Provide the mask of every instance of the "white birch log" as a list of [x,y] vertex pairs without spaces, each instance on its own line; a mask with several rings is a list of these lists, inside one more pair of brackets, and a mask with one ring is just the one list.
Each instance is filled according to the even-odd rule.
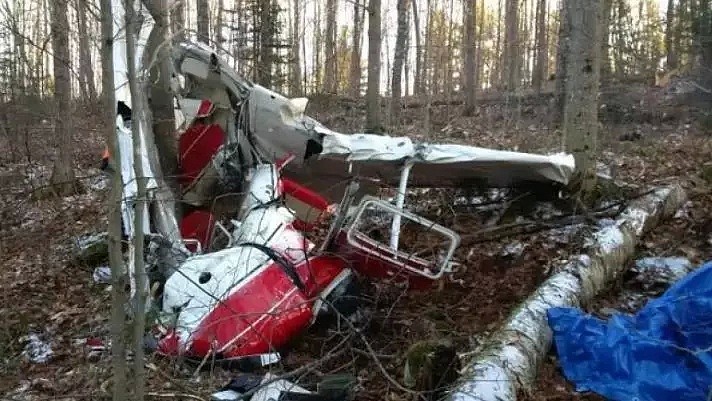
[[665,218],[672,216],[685,201],[685,194],[681,186],[660,188],[630,204],[613,225],[604,228],[593,235],[594,244],[588,255],[579,255],[561,267],[512,313],[500,329],[489,339],[482,352],[478,353],[464,368],[462,376],[448,397],[449,401],[515,401],[518,389],[526,389],[533,383],[539,365],[551,346],[552,334],[547,321],[547,310],[552,307],[579,306],[591,301],[596,294],[623,272],[629,260],[633,256],[639,239]]

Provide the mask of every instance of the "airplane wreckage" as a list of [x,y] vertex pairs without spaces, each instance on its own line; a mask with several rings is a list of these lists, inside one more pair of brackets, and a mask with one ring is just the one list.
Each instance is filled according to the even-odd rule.
[[[123,189],[122,218],[125,237],[134,238],[134,202],[138,194],[133,163],[141,163],[147,186],[150,207],[142,218],[147,239],[146,268],[150,283],[150,307],[159,312],[160,329],[155,349],[160,354],[200,359],[210,355],[217,358],[237,359],[274,353],[323,315],[339,310],[357,277],[405,283],[412,289],[424,290],[453,273],[452,257],[460,239],[455,232],[405,209],[406,191],[411,187],[463,187],[474,182],[491,187],[506,187],[529,183],[566,185],[574,171],[574,157],[566,154],[539,155],[452,144],[418,143],[407,137],[337,133],[304,115],[307,99],[289,99],[242,77],[210,48],[200,43],[186,42],[173,46],[171,55],[176,109],[180,191],[179,202],[186,206],[179,221],[175,214],[172,197],[161,176],[157,151],[152,139],[149,113],[140,105],[131,110],[131,96],[126,81],[125,42],[117,40],[114,52],[117,107],[116,129]],[[403,245],[400,236],[406,226],[418,228],[436,248],[427,254],[413,252]],[[370,188],[389,185],[398,188],[392,201],[378,199]],[[142,159],[132,160],[132,125],[137,125]],[[214,206],[221,202],[229,205],[231,213],[214,213]],[[317,244],[308,233],[322,227]],[[382,227],[381,235],[372,235],[373,227]]]

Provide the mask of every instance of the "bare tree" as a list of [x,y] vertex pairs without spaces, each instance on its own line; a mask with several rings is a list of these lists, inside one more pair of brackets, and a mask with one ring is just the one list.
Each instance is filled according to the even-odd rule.
[[599,85],[600,61],[600,22],[601,0],[568,0],[564,3],[566,26],[569,33],[565,56],[565,91],[563,132],[564,131],[564,148],[573,154],[576,160],[577,173],[582,199],[589,199],[596,183],[595,163],[598,127],[598,105],[597,100]]
[[538,0],[537,2],[536,21],[536,46],[535,44],[536,54],[535,65],[533,70],[532,81],[532,85],[537,92],[541,91],[542,83],[546,78],[548,67],[548,45],[546,19],[547,9],[547,4],[546,0]]
[[392,73],[391,94],[392,98],[391,109],[391,117],[393,122],[397,122],[400,114],[402,87],[402,75],[406,51],[406,40],[408,33],[408,26],[407,21],[409,0],[398,0],[397,5],[397,18],[398,24],[396,41],[395,46],[394,60]]
[[107,205],[109,219],[108,234],[109,260],[112,278],[111,297],[111,347],[113,388],[113,401],[123,401],[127,399],[127,377],[126,348],[124,335],[125,319],[124,306],[126,302],[125,285],[125,269],[123,264],[121,240],[121,211],[122,193],[121,156],[116,137],[116,111],[117,105],[114,92],[113,39],[113,13],[111,0],[101,0],[101,50],[103,101],[102,125],[114,164],[111,195]]
[[464,114],[470,116],[474,113],[476,100],[475,73],[475,47],[476,43],[475,38],[476,7],[473,1],[463,0],[464,10],[464,61],[463,65],[465,106]]
[[185,4],[183,0],[176,0],[173,5],[170,16],[171,33],[176,42],[182,40],[185,36],[184,27],[185,29]]
[[677,64],[677,59],[673,45],[674,16],[674,0],[668,0],[667,7],[666,15],[665,36],[665,45],[667,54],[666,63],[668,69],[672,69],[676,68]]
[[197,0],[197,27],[198,41],[208,44],[210,40],[210,18],[208,0]]
[[381,124],[380,95],[381,41],[381,0],[369,0],[369,30],[368,34],[369,38],[368,77],[366,103],[367,101],[366,130],[372,132],[378,132],[382,130]]
[[55,143],[58,150],[58,157],[54,165],[51,181],[53,188],[58,195],[65,196],[79,190],[79,183],[76,179],[73,166],[72,141],[73,126],[71,108],[71,91],[69,46],[68,42],[69,30],[67,15],[67,6],[68,0],[57,0],[52,2],[52,37],[54,72],[54,92],[56,105],[55,116]]
[[350,58],[350,64],[349,83],[351,96],[356,97],[360,96],[361,86],[361,41],[363,25],[362,11],[363,5],[361,5],[360,0],[354,0],[353,3],[354,23],[352,41],[352,50]]
[[613,0],[603,0],[603,3],[601,17],[601,75],[605,77],[609,76],[611,72],[610,53],[610,29]]
[[412,0],[415,42],[416,46],[415,53],[415,63],[414,90],[414,94],[418,95],[423,93],[423,61],[421,39],[420,21],[419,18],[417,0]]
[[81,85],[81,89],[84,96],[91,104],[94,104],[96,97],[96,87],[94,81],[94,77],[91,56],[91,48],[89,44],[89,38],[90,34],[89,27],[87,23],[87,0],[76,0],[75,4],[78,26],[79,48],[78,46],[80,65],[79,77]]
[[219,49],[223,46],[225,39],[222,32],[223,26],[223,16],[224,0],[217,0],[217,3],[215,13],[216,14],[215,23],[213,26],[213,40],[218,46]]
[[302,94],[302,84],[301,86],[302,75],[300,61],[300,16],[300,0],[294,0],[293,5],[294,8],[291,41],[290,68],[291,77],[290,78],[290,94],[294,96]]
[[336,93],[336,75],[337,61],[335,47],[336,35],[336,31],[335,27],[336,23],[336,0],[327,0],[326,5],[326,28],[324,44],[325,48],[324,63],[325,61],[324,74],[324,90],[328,93]]
[[505,29],[505,48],[503,64],[503,78],[508,92],[514,92],[519,86],[521,61],[519,37],[519,7],[518,0],[506,0]]

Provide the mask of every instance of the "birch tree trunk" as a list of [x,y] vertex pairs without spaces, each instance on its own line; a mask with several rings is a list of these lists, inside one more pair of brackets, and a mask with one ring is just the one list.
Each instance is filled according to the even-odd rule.
[[369,0],[369,30],[368,34],[369,38],[368,78],[366,104],[367,102],[366,130],[370,132],[378,132],[382,131],[381,121],[380,98],[380,78],[381,56],[381,0]]
[[198,41],[209,44],[210,40],[210,30],[209,9],[208,0],[197,0],[197,27]]
[[475,109],[476,98],[475,77],[475,33],[476,7],[473,0],[463,0],[465,24],[464,22],[464,67],[463,65],[465,106],[464,113],[467,116],[473,116]]
[[76,179],[73,164],[73,156],[72,152],[73,144],[72,135],[73,129],[71,107],[71,89],[69,43],[68,45],[69,29],[67,14],[68,0],[54,0],[52,4],[52,24],[51,28],[52,38],[54,74],[55,118],[55,145],[58,150],[58,157],[55,162],[51,179],[52,189],[60,196],[66,196],[79,190],[79,183]]
[[326,27],[324,45],[325,43],[325,52],[324,59],[325,63],[324,72],[324,89],[326,93],[336,94],[336,62],[335,41],[336,31],[335,27],[336,23],[336,0],[327,0],[326,5]]
[[112,401],[125,401],[127,397],[127,374],[126,351],[124,334],[125,320],[124,306],[126,302],[125,283],[125,268],[123,262],[121,246],[121,212],[122,192],[121,157],[116,138],[116,104],[114,88],[113,43],[113,13],[111,0],[101,0],[101,23],[102,53],[101,57],[102,69],[102,90],[104,94],[102,112],[104,134],[109,145],[110,153],[114,160],[111,195],[107,203],[107,213],[109,217],[108,236],[109,258],[112,279],[111,296],[111,307],[112,311],[110,328],[111,334],[112,397]]
[[[133,326],[133,354],[134,364],[133,371],[134,401],[143,401],[145,397],[144,351],[143,342],[145,327],[145,305],[146,299],[145,286],[144,241],[144,232],[143,219],[147,201],[146,183],[147,179],[143,170],[143,163],[135,162],[133,166],[137,184],[137,191],[134,203],[134,260],[135,272],[134,276],[136,292],[134,301]],[[125,0],[126,42],[126,52],[128,71],[128,81],[131,94],[132,114],[132,126],[133,160],[138,161],[142,160],[140,126],[143,122],[140,116],[144,112],[146,106],[142,104],[136,69],[136,35],[140,28],[139,24],[134,14],[133,0]]]
[[407,21],[409,0],[398,0],[397,5],[397,34],[395,46],[394,59],[392,74],[391,93],[392,97],[391,110],[391,121],[397,123],[400,114],[402,90],[402,75],[406,51],[406,40],[408,33],[408,26]]
[[566,55],[566,72],[563,133],[564,132],[564,148],[575,156],[581,199],[588,200],[596,184],[595,160],[597,149],[598,117],[598,104],[597,100],[599,85],[600,63],[600,22],[601,0],[567,0],[565,4],[566,22],[570,31]]

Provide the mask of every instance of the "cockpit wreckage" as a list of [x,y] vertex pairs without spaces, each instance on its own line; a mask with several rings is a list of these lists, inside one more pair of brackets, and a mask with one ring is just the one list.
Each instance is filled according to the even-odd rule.
[[[133,238],[133,206],[137,192],[133,164],[140,162],[148,182],[149,208],[143,219],[149,244],[146,259],[150,290],[149,306],[159,312],[161,323],[155,351],[166,355],[200,359],[210,355],[218,358],[237,359],[276,352],[323,315],[339,308],[340,298],[349,291],[356,277],[405,283],[412,289],[425,290],[453,273],[452,257],[460,238],[454,231],[404,209],[407,189],[411,187],[460,187],[476,183],[496,188],[528,183],[567,184],[574,170],[574,157],[565,154],[541,155],[488,149],[463,145],[413,142],[410,138],[368,134],[341,134],[304,115],[307,99],[289,99],[243,78],[209,47],[188,41],[172,47],[173,89],[176,96],[177,140],[182,217],[177,219],[170,196],[166,194],[146,113],[131,109],[131,98],[126,83],[125,41],[115,41],[116,96],[119,103],[116,122],[123,186],[122,217],[125,237]],[[408,227],[419,230],[436,244],[427,254],[412,252],[398,237]],[[132,160],[131,124],[138,124],[143,160]],[[377,198],[370,188],[389,185],[397,189],[391,202]]]

